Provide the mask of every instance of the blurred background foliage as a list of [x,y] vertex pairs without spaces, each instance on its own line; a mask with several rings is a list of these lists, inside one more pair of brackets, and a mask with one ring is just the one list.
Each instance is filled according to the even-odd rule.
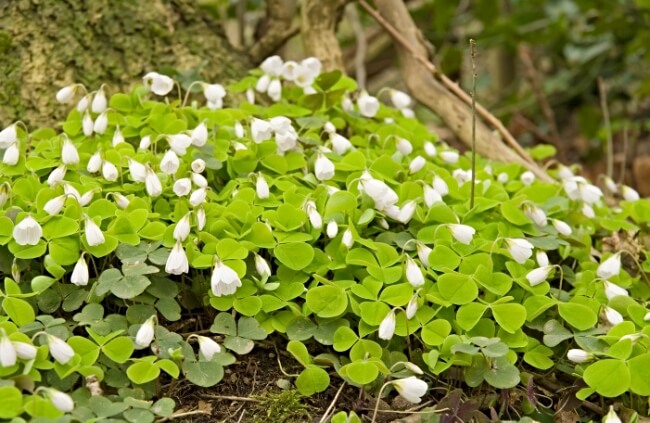
[[[598,81],[602,80],[606,91],[614,146],[615,177],[637,186],[644,195],[650,194],[650,0],[408,0],[407,5],[430,46],[432,60],[450,77],[466,87],[470,86],[471,75],[468,57],[468,38],[476,38],[478,46],[478,99],[503,120],[521,143],[528,147],[540,143],[553,144],[558,151],[558,158],[566,163],[581,163],[591,178],[605,172],[604,146],[608,133],[604,120]],[[348,5],[338,30],[348,73],[353,76],[359,72],[354,59],[362,37],[366,88],[375,92],[385,86],[401,87],[398,64],[389,36],[353,2]],[[265,25],[265,1],[198,0],[200,6],[224,22],[231,42],[239,48],[251,44]],[[287,58],[300,58],[303,54],[299,37],[293,37],[278,53]],[[450,141],[452,137],[427,110],[419,109],[416,113]],[[299,7],[294,0],[290,6]]]

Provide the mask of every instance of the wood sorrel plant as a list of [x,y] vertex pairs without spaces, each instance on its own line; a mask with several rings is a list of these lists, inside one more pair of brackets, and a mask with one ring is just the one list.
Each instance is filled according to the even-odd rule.
[[[109,94],[110,86],[88,95],[78,84],[63,88],[56,97],[63,103],[72,103],[78,91],[84,95],[58,130],[39,128],[28,132],[22,124],[12,124],[0,132],[0,147],[5,158],[0,168],[0,269],[2,276],[0,332],[0,417],[57,417],[67,413],[80,420],[110,417],[141,421],[172,415],[173,401],[142,402],[164,396],[155,381],[160,377],[181,378],[200,386],[213,386],[223,378],[223,368],[271,334],[287,341],[287,348],[304,368],[294,383],[305,396],[326,390],[334,377],[373,391],[409,391],[397,382],[408,380],[418,391],[405,399],[428,397],[422,383],[445,377],[452,366],[461,369],[467,387],[486,384],[501,390],[519,386],[523,369],[532,374],[555,372],[581,376],[587,384],[577,396],[620,397],[633,406],[635,396],[650,396],[650,324],[647,250],[632,235],[646,232],[650,218],[650,202],[630,197],[613,208],[603,205],[601,190],[563,167],[558,174],[563,183],[542,183],[518,166],[477,159],[476,175],[469,174],[470,160],[447,146],[413,117],[403,93],[397,96],[401,109],[388,108],[338,72],[322,73],[316,58],[297,63],[271,58],[244,80],[228,87],[198,81],[208,102],[179,102],[174,79],[152,72],[130,93]],[[178,322],[190,312],[210,325],[210,337]],[[238,103],[227,94],[246,92],[247,101]],[[624,257],[633,257],[641,267],[621,266]],[[468,200],[473,177],[476,182],[473,208]],[[537,159],[548,155],[547,147],[532,150]]]

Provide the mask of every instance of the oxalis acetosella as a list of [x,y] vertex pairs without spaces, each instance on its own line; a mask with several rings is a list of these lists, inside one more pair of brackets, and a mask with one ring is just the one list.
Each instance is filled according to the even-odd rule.
[[[378,398],[385,392],[414,404],[439,399],[429,387],[454,375],[454,384],[498,390],[521,388],[521,372],[564,372],[566,378],[583,378],[577,398],[646,395],[649,306],[638,296],[647,289],[643,270],[644,245],[620,242],[622,232],[645,234],[650,205],[631,188],[604,178],[606,191],[564,166],[548,171],[559,180],[549,184],[521,166],[477,159],[477,166],[414,118],[417,106],[408,93],[392,88],[376,92],[360,90],[353,80],[335,72],[324,72],[319,59],[287,60],[272,55],[242,81],[227,84],[217,81],[177,82],[174,76],[151,71],[131,93],[119,93],[110,84],[92,88],[73,83],[59,89],[55,99],[70,109],[67,120],[55,130],[37,131],[17,121],[0,130],[0,245],[6,267],[0,328],[0,364],[5,380],[20,381],[3,387],[26,403],[46,403],[57,416],[88,409],[84,382],[58,383],[63,378],[95,378],[107,392],[142,392],[143,403],[171,393],[152,388],[159,378],[181,378],[200,387],[219,384],[226,368],[270,336],[278,347],[284,345],[301,366],[291,378],[300,394],[312,395],[344,382]],[[474,182],[474,207],[468,199]],[[608,420],[618,418],[611,408]]]

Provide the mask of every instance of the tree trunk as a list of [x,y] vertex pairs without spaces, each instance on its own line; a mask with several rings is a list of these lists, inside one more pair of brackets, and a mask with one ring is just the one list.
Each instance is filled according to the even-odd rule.
[[103,83],[108,84],[108,92],[127,90],[147,72],[156,71],[169,74],[182,73],[185,78],[201,79],[210,82],[226,82],[243,77],[249,65],[248,57],[230,46],[217,20],[206,11],[198,9],[195,0],[0,0],[0,121],[0,129],[20,118],[31,126],[50,125],[65,117],[68,108],[56,104],[55,93],[60,88],[74,82],[82,83],[94,91]]

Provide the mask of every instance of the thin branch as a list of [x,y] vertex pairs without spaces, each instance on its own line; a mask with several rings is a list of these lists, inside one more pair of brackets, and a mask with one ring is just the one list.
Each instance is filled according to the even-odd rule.
[[211,414],[211,412],[206,410],[192,410],[194,411],[181,412],[172,414],[171,416],[165,417],[157,421],[157,423],[161,423],[175,419],[201,414],[204,415],[208,414],[207,415]]
[[360,20],[359,14],[355,3],[351,3],[346,8],[346,15],[349,20],[355,35],[356,45],[354,60],[356,80],[360,89],[365,89],[366,77],[365,59],[367,50],[367,41],[365,32]]
[[[471,97],[465,91],[439,71],[434,64],[416,50],[401,33],[378,12],[370,6],[363,0],[358,0],[359,3],[404,49],[410,53],[413,58],[427,69],[430,73],[438,78],[444,87],[450,91],[467,105],[471,105]],[[535,173],[540,178],[547,181],[552,180],[530,157],[523,149],[501,122],[481,105],[477,102],[476,109],[479,115],[499,132],[505,141],[527,167]],[[404,27],[399,29],[404,31]]]
[[475,58],[476,60],[476,43],[474,39],[469,39],[472,69],[472,91],[471,95],[472,101],[472,152],[472,160],[471,167],[472,171],[471,180],[470,210],[474,208],[476,176],[476,82],[477,76]]
[[598,85],[600,97],[600,103],[604,121],[607,139],[606,140],[607,143],[606,148],[607,172],[606,173],[609,178],[613,178],[613,140],[612,135],[610,118],[607,99],[607,91],[605,83],[603,79],[599,76],[598,81]]

